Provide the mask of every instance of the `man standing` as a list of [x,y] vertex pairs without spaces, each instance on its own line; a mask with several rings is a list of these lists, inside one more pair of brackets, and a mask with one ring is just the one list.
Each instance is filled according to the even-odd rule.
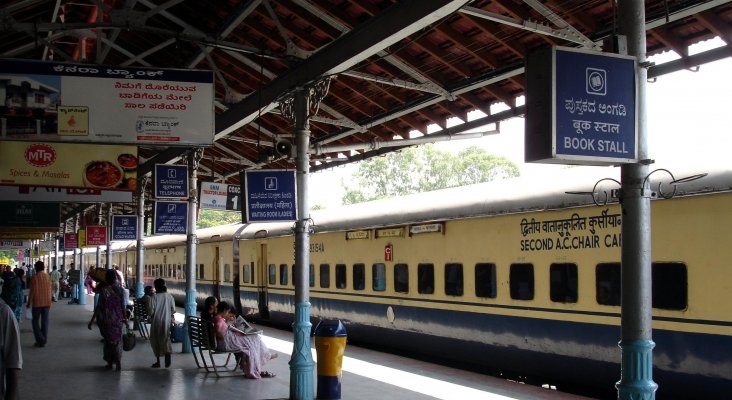
[[28,298],[27,307],[32,307],[32,326],[36,342],[34,344],[35,347],[44,347],[47,341],[49,314],[51,303],[51,280],[49,276],[45,271],[45,264],[41,261],[36,261],[35,266],[36,274],[32,277],[30,290]]
[[[16,319],[12,311],[6,303],[0,297],[0,399],[10,399],[15,400],[18,396],[18,384],[20,371],[22,368],[22,358],[20,338]],[[0,294],[2,291],[2,285],[0,282]]]
[[60,284],[61,274],[58,270],[56,266],[54,266],[50,275],[52,291],[52,302],[56,302],[58,299]]

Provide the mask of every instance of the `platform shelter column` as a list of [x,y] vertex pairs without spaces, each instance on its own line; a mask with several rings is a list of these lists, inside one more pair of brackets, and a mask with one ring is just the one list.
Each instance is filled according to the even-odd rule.
[[654,346],[652,339],[652,290],[651,257],[650,190],[648,181],[649,155],[647,138],[646,43],[644,2],[632,0],[619,0],[618,5],[618,33],[627,37],[628,54],[637,57],[637,125],[638,155],[639,163],[625,164],[621,167],[621,202],[623,219],[622,224],[621,277],[622,282],[621,317],[621,380],[616,384],[619,400],[654,400],[657,385],[652,378],[652,350]]
[[136,294],[135,298],[142,298],[144,294],[144,227],[145,191],[148,181],[148,177],[142,177],[139,182],[137,202],[137,220],[136,243]]
[[[186,293],[185,312],[186,316],[196,316],[196,249],[198,242],[196,234],[197,179],[197,169],[203,154],[203,148],[190,149],[188,156],[189,186],[188,211],[186,258]],[[182,353],[189,353],[193,350],[188,335],[188,329],[184,329],[184,337],[182,345]]]

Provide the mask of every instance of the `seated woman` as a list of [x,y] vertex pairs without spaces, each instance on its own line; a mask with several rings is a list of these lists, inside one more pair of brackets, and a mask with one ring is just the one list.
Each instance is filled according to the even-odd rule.
[[255,379],[275,377],[274,373],[261,370],[269,360],[277,357],[277,353],[271,352],[262,341],[260,335],[245,335],[229,328],[228,322],[234,320],[234,316],[231,305],[222,300],[216,307],[217,312],[213,319],[220,350],[245,353],[249,357],[242,357],[240,363],[241,368],[245,373],[245,378]]
[[216,315],[216,308],[218,301],[214,296],[210,296],[205,299],[203,309],[201,312],[200,317],[203,320],[212,321],[214,316]]

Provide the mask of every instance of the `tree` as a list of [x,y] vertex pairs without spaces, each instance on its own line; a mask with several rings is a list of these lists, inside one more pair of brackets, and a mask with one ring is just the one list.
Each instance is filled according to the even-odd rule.
[[475,145],[460,151],[457,155],[435,148],[431,143],[423,146],[406,148],[400,151],[390,153],[383,157],[372,158],[361,162],[351,181],[356,183],[355,187],[349,186],[346,182],[342,182],[345,192],[343,204],[351,204],[366,201],[477,183],[519,176],[519,169],[514,163],[504,157],[489,154]]
[[201,209],[199,212],[198,220],[196,226],[198,228],[204,228],[228,224],[235,223],[240,223],[242,219],[240,212],[224,211],[217,210]]

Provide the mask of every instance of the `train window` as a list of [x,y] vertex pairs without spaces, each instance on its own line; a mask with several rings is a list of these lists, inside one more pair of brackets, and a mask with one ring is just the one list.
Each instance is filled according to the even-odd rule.
[[572,263],[555,263],[550,265],[550,297],[552,302],[576,303],[578,299],[578,278],[577,265]]
[[274,285],[277,283],[276,276],[276,265],[274,264],[269,264],[268,267],[268,284],[270,285]]
[[683,310],[687,308],[688,295],[687,270],[685,264],[681,263],[659,263],[652,263],[652,307],[661,309],[674,310]]
[[496,266],[492,263],[478,263],[475,267],[475,289],[477,297],[494,298],[496,297]]
[[377,263],[372,265],[372,287],[374,291],[385,291],[386,287],[386,268],[385,264],[381,263]]
[[353,290],[365,290],[365,264],[358,263],[353,265]]
[[453,296],[463,296],[463,265],[459,263],[449,263],[445,265],[445,294]]
[[521,300],[532,300],[534,297],[534,277],[533,264],[519,263],[510,265],[510,295],[512,299]]
[[282,286],[288,285],[288,268],[287,264],[281,264],[280,267],[280,285],[284,285]]
[[315,285],[315,271],[314,264],[309,264],[309,285],[310,287],[314,287]]
[[251,264],[247,265],[243,265],[243,282],[246,283],[251,283],[252,281],[252,273],[253,268]]
[[394,292],[408,293],[409,289],[409,272],[407,264],[395,264],[394,269]]
[[336,280],[335,284],[337,289],[345,289],[347,285],[347,269],[345,264],[336,264],[335,269],[335,276]]
[[620,263],[599,263],[596,268],[596,299],[599,305],[620,306],[621,292],[621,280]]
[[319,265],[320,275],[320,287],[323,288],[329,288],[330,286],[330,265],[328,264],[321,264]]
[[431,264],[422,263],[424,264],[418,264],[418,293],[423,294],[430,294],[434,293],[434,265],[430,263]]
[[199,264],[199,269],[200,279],[203,280],[205,279],[205,271],[204,264]]
[[228,264],[224,264],[224,281],[226,282],[230,282],[231,280],[231,276],[230,265]]

